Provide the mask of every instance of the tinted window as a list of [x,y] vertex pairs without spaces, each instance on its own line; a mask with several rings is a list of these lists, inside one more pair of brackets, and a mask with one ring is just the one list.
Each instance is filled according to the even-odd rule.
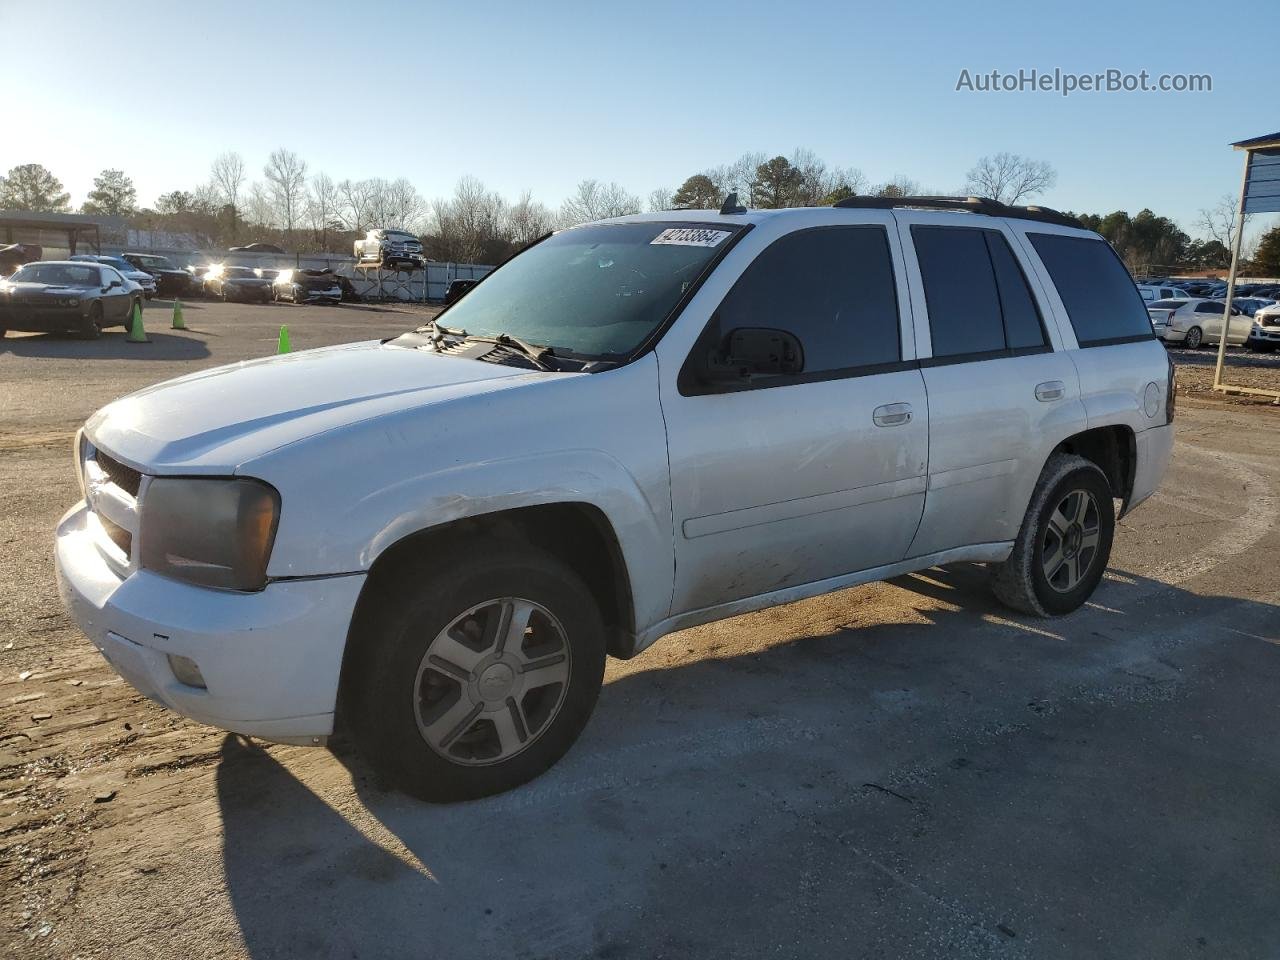
[[1226,305],[1213,303],[1201,303],[1196,306],[1195,312],[1199,314],[1209,314],[1222,315]]
[[1044,346],[1046,342],[1039,312],[1035,304],[1023,273],[1004,237],[996,231],[984,231],[995,273],[1005,327],[1006,345],[1012,349]]
[[1148,305],[1151,308],[1172,309],[1176,309],[1186,304],[1186,300],[1176,299],[1167,299],[1154,302]]
[[899,319],[893,271],[886,230],[877,226],[852,226],[805,230],[790,234],[773,243],[753,261],[725,298],[719,311],[719,329],[726,334],[737,327],[770,327],[790,331],[800,339],[804,352],[804,373],[816,373],[900,360]]
[[1006,346],[999,297],[992,265],[983,231],[965,228],[932,227],[914,226],[911,231],[922,276],[928,310],[934,358],[1003,350]]
[[1124,338],[1148,338],[1152,336],[1150,321],[1129,274],[1109,244],[1102,240],[1052,234],[1030,233],[1029,237],[1053,280],[1081,347]]
[[926,294],[934,358],[1042,347],[1046,344],[1039,313],[1020,267],[1005,239],[998,231],[963,228],[915,226],[911,229]]

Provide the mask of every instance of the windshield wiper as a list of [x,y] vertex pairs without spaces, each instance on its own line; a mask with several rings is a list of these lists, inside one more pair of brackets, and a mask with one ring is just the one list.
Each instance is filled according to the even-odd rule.
[[447,336],[462,340],[468,336],[464,329],[456,329],[445,326],[439,323],[433,318],[415,330],[415,332],[429,331],[433,333],[433,339],[437,339],[443,336]]
[[505,333],[500,333],[494,336],[464,335],[466,341],[479,342],[489,342],[515,349],[532,361],[538,369],[549,372],[557,372],[559,368],[548,362],[546,358],[556,359],[552,347],[531,344],[521,339]]

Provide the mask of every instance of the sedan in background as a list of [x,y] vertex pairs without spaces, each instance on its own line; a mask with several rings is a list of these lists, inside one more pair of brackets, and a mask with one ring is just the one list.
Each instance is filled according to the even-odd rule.
[[273,283],[274,296],[276,300],[288,300],[295,303],[308,302],[339,303],[342,298],[342,288],[337,276],[330,270],[289,269],[280,271]]
[[157,281],[153,275],[137,268],[122,257],[102,255],[93,255],[81,254],[71,256],[70,261],[95,262],[105,264],[113,268],[126,278],[139,285],[142,289],[146,299],[151,299],[157,292]]
[[270,302],[273,295],[272,282],[256,275],[252,268],[240,266],[215,266],[204,276],[204,290],[207,295],[220,298],[225,301],[235,300],[249,302],[254,301],[264,303]]
[[278,246],[273,244],[262,242],[254,242],[247,245],[230,247],[228,252],[239,253],[247,252],[250,253],[258,253],[285,254],[284,250]]
[[126,261],[135,269],[147,273],[156,279],[156,293],[161,296],[174,297],[190,295],[191,276],[188,272],[177,267],[169,258],[159,255],[135,253],[124,253],[121,258]]
[[[1227,307],[1224,301],[1207,299],[1186,300],[1161,300],[1149,305],[1148,310],[1154,326],[1162,320],[1167,326],[1163,338],[1166,344],[1184,346],[1190,349],[1197,349],[1207,343],[1216,344],[1222,336],[1223,320]],[[1249,340],[1254,322],[1238,309],[1233,307],[1226,342],[1231,345],[1243,345]]]
[[38,332],[73,332],[86,339],[96,339],[104,327],[129,325],[135,305],[141,308],[143,292],[140,286],[123,276],[111,266],[78,260],[74,261],[43,261],[24,265],[6,280],[0,282],[0,336],[8,329]]

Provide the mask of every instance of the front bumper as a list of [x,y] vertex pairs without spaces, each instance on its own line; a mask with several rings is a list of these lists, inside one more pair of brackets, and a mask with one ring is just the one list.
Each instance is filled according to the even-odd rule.
[[1280,346],[1280,327],[1262,327],[1259,332],[1251,332],[1246,345],[1264,344]]
[[[102,558],[90,527],[90,513],[83,502],[70,509],[57,526],[55,556],[59,593],[75,620],[116,672],[142,694],[191,719],[238,733],[286,742],[319,743],[331,733],[346,633],[364,580],[364,574],[291,581],[275,581],[257,593],[236,593],[195,587],[141,569],[122,579]],[[178,682],[168,663],[169,653],[195,661],[206,683],[205,690]]]
[[319,301],[335,303],[340,302],[342,294],[341,286],[337,286],[327,289],[304,289],[300,291],[300,299],[312,302]]
[[58,332],[79,330],[85,326],[86,316],[83,306],[58,306],[34,304],[0,305],[0,326],[12,330],[32,332]]

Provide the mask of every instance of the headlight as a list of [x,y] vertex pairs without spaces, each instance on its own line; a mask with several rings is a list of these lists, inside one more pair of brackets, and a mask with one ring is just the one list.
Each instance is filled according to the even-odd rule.
[[240,591],[260,590],[266,585],[266,571],[279,517],[280,497],[276,489],[260,481],[243,478],[216,479],[156,478],[147,487],[141,508],[140,565],[148,570],[201,586]]
[[87,496],[87,488],[84,463],[87,455],[88,441],[85,435],[83,426],[76,433],[73,447],[74,467],[82,500]]

